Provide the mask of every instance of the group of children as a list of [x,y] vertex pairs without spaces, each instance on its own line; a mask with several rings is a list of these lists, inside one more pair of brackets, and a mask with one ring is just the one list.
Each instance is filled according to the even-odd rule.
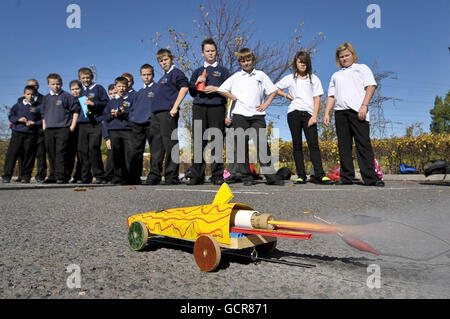
[[[179,184],[179,154],[177,134],[173,134],[178,127],[179,109],[188,92],[193,98],[194,147],[200,133],[202,156],[208,141],[202,138],[206,130],[212,128],[218,129],[224,137],[227,125],[235,129],[235,139],[251,129],[261,132],[253,137],[261,167],[268,185],[284,185],[284,180],[275,173],[266,134],[265,111],[278,94],[290,101],[288,112],[288,123],[292,135],[297,176],[296,184],[306,184],[306,174],[302,150],[302,130],[305,134],[314,168],[313,182],[330,183],[323,170],[317,132],[317,118],[323,89],[319,78],[312,73],[311,57],[304,51],[298,52],[292,61],[292,73],[274,84],[264,72],[255,69],[256,58],[250,49],[245,48],[238,51],[237,58],[242,70],[232,74],[217,62],[217,46],[211,38],[202,41],[202,54],[205,60],[204,65],[195,70],[189,80],[182,71],[174,66],[174,57],[167,48],[157,51],[157,60],[164,73],[158,82],[153,82],[154,70],[150,64],[144,64],[139,71],[145,87],[134,92],[132,75],[128,73],[116,78],[106,91],[101,85],[94,83],[92,71],[88,68],[81,68],[78,73],[79,80],[70,82],[70,94],[62,90],[62,78],[57,74],[50,74],[47,78],[50,93],[44,97],[38,93],[38,82],[30,79],[24,91],[24,95],[11,110],[9,117],[12,127],[12,135],[5,162],[3,183],[10,182],[15,163],[19,159],[19,179],[29,184],[36,156],[38,160],[37,182],[62,184],[70,182],[85,183],[137,184],[156,185],[163,183],[167,185]],[[356,143],[358,161],[365,185],[384,186],[375,173],[373,151],[370,143],[368,105],[376,87],[372,72],[365,64],[357,64],[357,55],[351,43],[345,43],[336,50],[336,63],[341,69],[331,77],[324,122],[328,126],[330,109],[335,106],[338,141],[341,167],[341,185],[351,184],[355,176],[351,151],[353,139]],[[254,185],[248,154],[249,136],[245,136],[244,157],[235,149],[230,177],[224,180],[223,148],[214,149],[211,166],[211,182],[217,186],[225,182],[242,182],[246,185]],[[199,185],[205,182],[205,158],[195,159],[187,185]],[[145,145],[148,140],[150,148],[150,171],[145,181],[141,181]],[[102,138],[107,142],[108,158],[105,172],[101,150]],[[45,151],[49,162],[49,174],[45,181]],[[232,109],[227,111],[227,99],[231,101]]]

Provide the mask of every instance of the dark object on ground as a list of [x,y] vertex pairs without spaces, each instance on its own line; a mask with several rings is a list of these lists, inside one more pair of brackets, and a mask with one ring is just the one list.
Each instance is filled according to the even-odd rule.
[[445,175],[450,173],[450,163],[444,160],[434,160],[427,162],[424,166],[424,171],[425,177],[436,174],[443,174]]
[[285,167],[281,167],[276,173],[282,180],[289,180],[291,178],[292,174],[292,173],[289,168]]

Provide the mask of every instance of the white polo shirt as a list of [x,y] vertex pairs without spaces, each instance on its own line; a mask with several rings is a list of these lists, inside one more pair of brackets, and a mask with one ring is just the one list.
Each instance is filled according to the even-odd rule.
[[303,79],[297,76],[291,74],[282,78],[280,81],[276,83],[276,87],[282,90],[287,89],[289,93],[294,99],[290,104],[288,108],[288,113],[296,110],[299,111],[306,111],[312,115],[314,111],[314,97],[323,95],[324,93],[320,79],[316,75],[312,75],[310,80],[309,76]]
[[232,113],[248,117],[256,115],[266,115],[266,112],[259,112],[255,109],[264,102],[265,95],[269,95],[278,90],[277,89],[269,77],[262,71],[256,70],[254,69],[250,74],[242,70],[234,74],[225,81],[218,89],[219,92],[228,92],[236,96],[237,101]]
[[[373,85],[377,86],[373,73],[367,65],[354,63],[349,68],[343,68],[332,75],[328,91],[328,96],[335,96],[335,111],[353,109],[358,113],[366,93],[365,88],[368,86]],[[368,111],[366,118],[367,121],[371,120]]]

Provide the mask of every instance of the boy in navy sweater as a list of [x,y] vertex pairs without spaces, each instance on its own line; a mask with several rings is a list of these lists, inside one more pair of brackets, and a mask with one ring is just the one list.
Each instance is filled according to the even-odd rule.
[[117,95],[115,99],[110,100],[107,104],[104,110],[103,117],[108,133],[105,137],[109,137],[111,145],[114,171],[114,178],[108,183],[115,184],[120,184],[125,185],[134,183],[133,177],[130,172],[131,157],[133,152],[131,126],[129,122],[129,111],[132,103],[127,92],[128,84],[128,80],[122,76],[115,79],[115,86]]
[[33,86],[26,86],[24,92],[24,99],[13,106],[9,115],[9,119],[12,124],[12,135],[6,157],[4,168],[3,183],[9,183],[14,170],[15,163],[21,155],[22,157],[22,166],[21,179],[22,183],[29,183],[34,164],[37,146],[37,138],[39,127],[42,123],[40,110],[41,104],[34,99],[37,95],[37,89]]
[[91,183],[91,176],[95,176],[96,184],[100,184],[104,183],[104,170],[101,151],[102,133],[102,115],[105,107],[108,101],[108,96],[106,90],[100,85],[93,82],[93,74],[90,68],[82,68],[78,71],[79,79],[83,85],[83,90],[80,97],[88,97],[84,103],[85,107],[82,105],[82,111],[78,120],[79,127],[78,146],[78,155],[81,165],[81,177],[83,183]]
[[[189,91],[191,95],[194,99],[193,103],[194,143],[194,163],[192,167],[192,179],[186,184],[191,185],[196,185],[204,183],[206,164],[203,155],[207,142],[203,137],[206,130],[210,128],[218,128],[222,135],[219,137],[223,139],[225,128],[226,98],[216,92],[219,87],[230,75],[228,69],[219,65],[216,60],[217,54],[217,47],[215,43],[212,39],[205,39],[202,43],[202,54],[205,59],[204,65],[193,72],[190,82]],[[213,159],[211,166],[212,183],[218,185],[223,184],[223,148],[217,150],[213,148],[211,156]],[[198,90],[199,83],[204,83],[204,90]],[[219,161],[214,160],[216,154],[220,157]],[[197,153],[202,158],[196,158]]]
[[42,108],[43,128],[45,136],[45,143],[50,165],[50,173],[49,178],[45,181],[48,183],[54,183],[63,184],[68,182],[67,169],[66,165],[70,135],[75,129],[81,108],[78,100],[68,93],[62,90],[62,79],[60,75],[53,73],[47,76],[48,85],[50,89],[50,93],[44,97]]
[[[151,151],[151,165],[163,161],[160,159],[161,153],[157,153],[152,146],[152,137],[150,127],[153,101],[155,96],[156,86],[153,81],[154,73],[154,68],[148,64],[144,64],[140,70],[141,77],[144,83],[144,88],[134,94],[132,106],[130,110],[130,120],[132,128],[133,142],[133,152],[131,168],[136,184],[141,184],[141,180],[143,165],[143,154],[145,150],[146,141],[148,140]],[[153,182],[151,173],[149,173],[144,184],[151,185]],[[158,170],[155,167],[152,171]]]
[[[113,179],[114,175],[112,152],[111,142],[109,136],[109,135],[105,124],[103,120],[102,129],[102,136],[105,141],[107,153],[107,157],[105,173],[104,180],[107,183],[111,181]],[[108,87],[108,99],[111,100],[115,98],[116,96],[115,84],[110,84]]]
[[[157,53],[157,60],[164,72],[164,74],[158,82],[156,94],[153,103],[153,112],[151,124],[152,146],[154,152],[163,154],[155,165],[150,175],[154,178],[153,183],[155,184],[160,182],[161,178],[162,159],[165,153],[165,184],[170,185],[179,184],[178,171],[179,173],[179,153],[178,138],[172,141],[172,132],[178,128],[179,108],[188,91],[189,83],[183,72],[174,66],[174,57],[169,49],[160,49]],[[153,142],[153,138],[156,141],[161,140],[161,144],[157,142]]]
[[[42,123],[38,128],[37,141],[36,158],[37,166],[37,170],[35,178],[38,183],[43,183],[46,177],[47,173],[47,167],[45,146],[44,139],[45,141],[44,133],[42,129]],[[36,88],[37,92],[34,100],[40,104],[42,104],[44,96],[39,92],[39,81],[33,78],[28,80],[26,86],[33,86]],[[22,172],[22,159],[23,158],[19,157],[19,176],[18,181],[21,180]],[[23,96],[18,99],[18,103],[23,102],[24,98]]]

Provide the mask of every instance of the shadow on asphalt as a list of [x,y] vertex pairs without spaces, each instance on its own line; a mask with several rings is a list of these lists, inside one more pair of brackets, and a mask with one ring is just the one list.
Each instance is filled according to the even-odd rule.
[[43,190],[48,189],[65,189],[86,188],[88,191],[89,189],[90,188],[109,187],[113,187],[118,185],[103,185],[87,184],[67,185],[45,184],[33,185],[27,184],[21,185],[17,184],[19,185],[13,185],[4,187],[0,187],[0,191],[22,190],[34,190],[39,189]]
[[[315,265],[306,264],[303,262],[314,260],[324,262],[332,262],[337,261],[359,267],[367,268],[370,263],[376,260],[363,257],[337,257],[317,255],[292,253],[276,249],[269,255],[260,256],[261,258],[252,259],[252,254],[253,248],[246,248],[241,250],[229,249],[222,249],[222,257],[219,266],[215,271],[228,268],[232,262],[244,265],[248,265],[252,263],[269,262],[273,262],[291,266],[311,268],[310,266],[314,267]],[[161,248],[165,248],[176,249],[188,253],[193,254],[194,243],[173,238],[157,236],[149,237],[148,244],[143,250],[148,252],[155,251]],[[303,261],[292,261],[292,258]]]
[[441,186],[450,186],[450,182],[448,181],[431,181],[429,182],[421,182],[418,184],[423,185]]

